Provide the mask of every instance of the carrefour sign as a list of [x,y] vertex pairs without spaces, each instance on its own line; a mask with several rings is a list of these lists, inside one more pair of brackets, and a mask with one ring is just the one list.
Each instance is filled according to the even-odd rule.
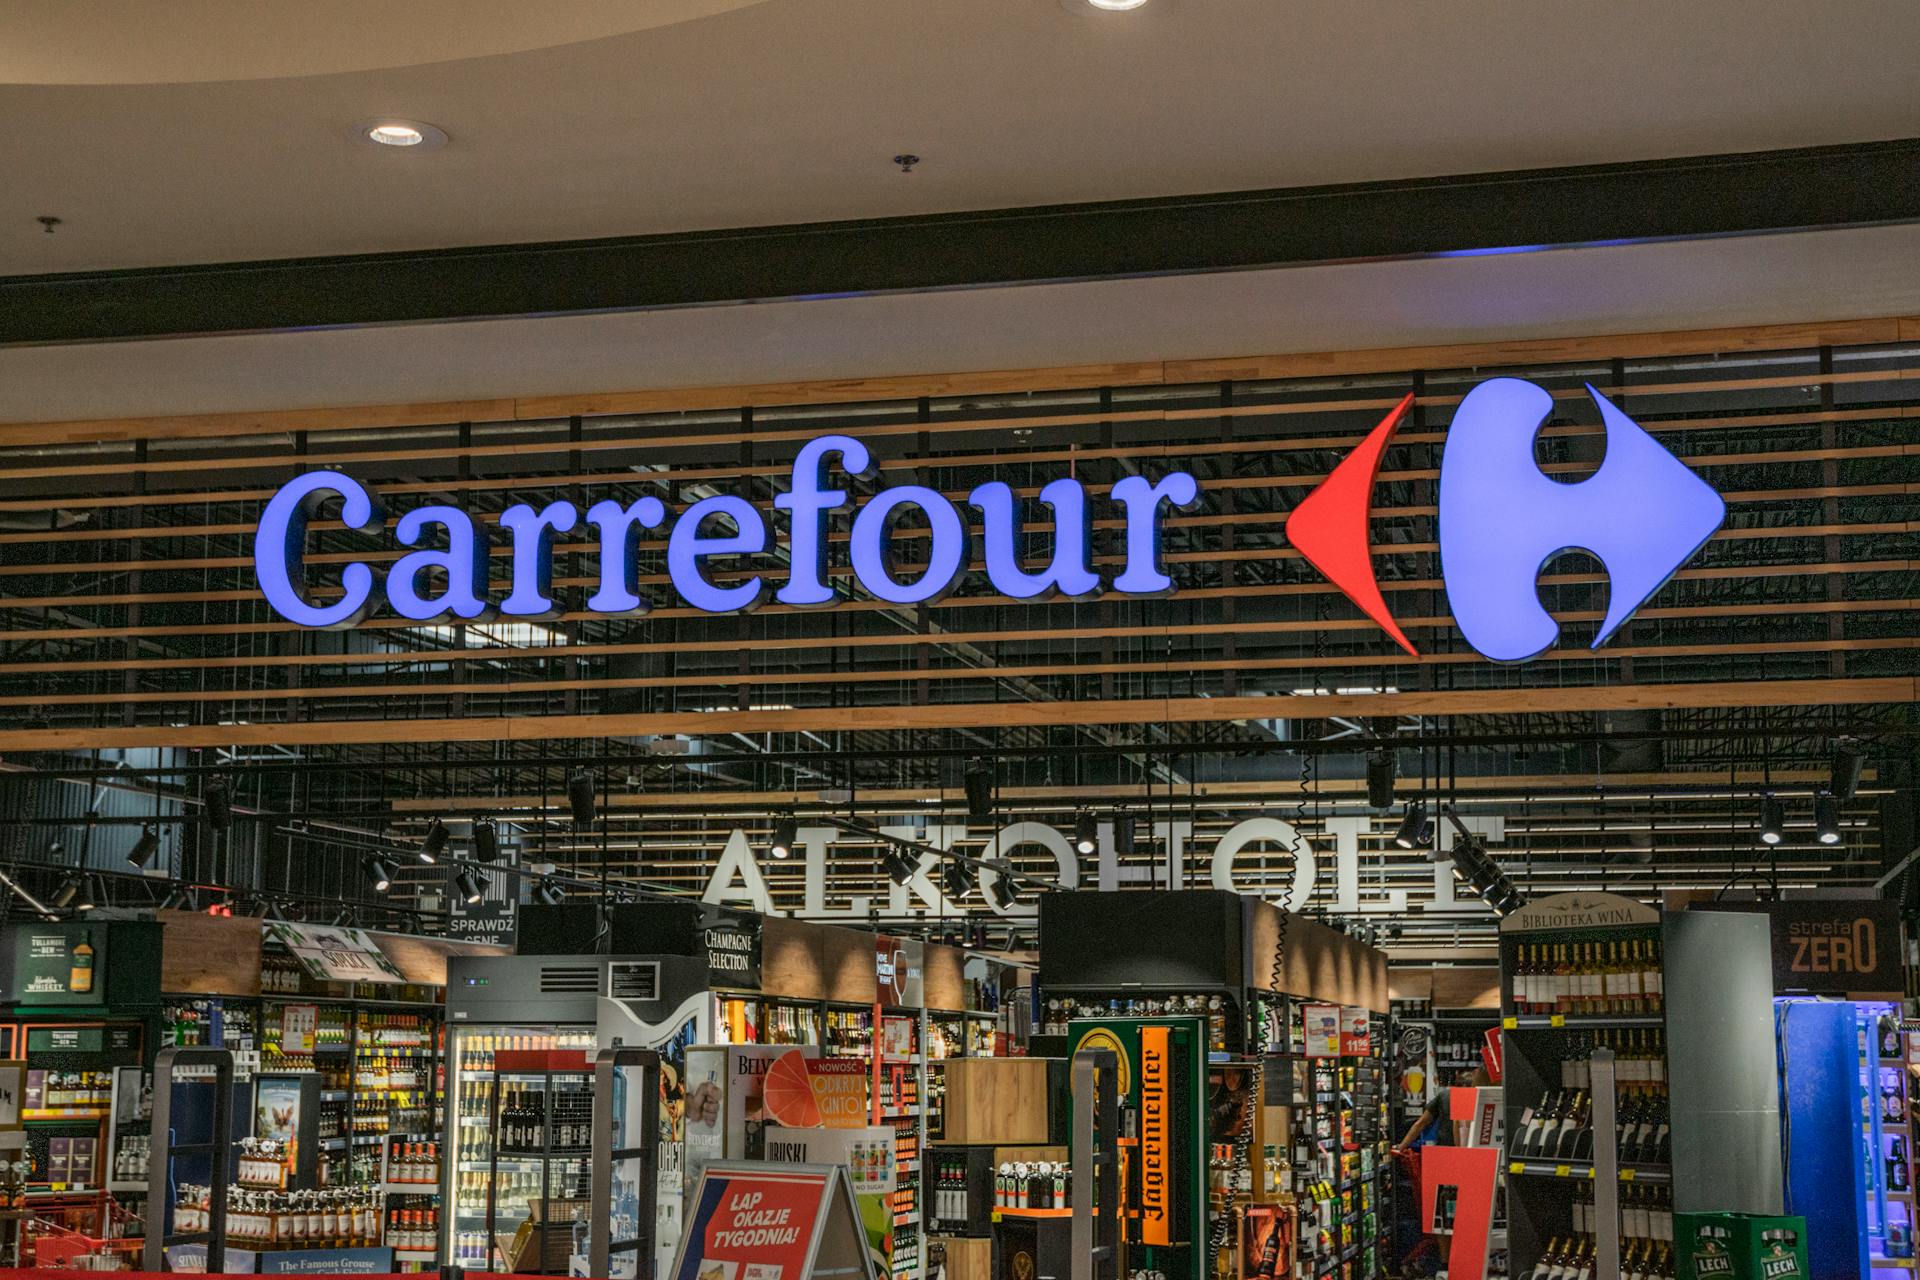
[[[300,627],[351,627],[371,614],[380,595],[395,615],[417,622],[551,616],[553,538],[590,527],[598,545],[597,581],[585,612],[618,617],[644,616],[655,604],[639,591],[637,558],[645,538],[663,544],[671,587],[688,608],[715,614],[747,612],[770,598],[799,609],[832,606],[842,598],[831,580],[827,528],[830,512],[851,510],[846,566],[862,593],[901,606],[935,600],[952,591],[977,561],[995,592],[1018,601],[1100,594],[1159,596],[1175,588],[1161,561],[1164,518],[1199,502],[1201,486],[1192,474],[1128,475],[1097,495],[1072,476],[1053,479],[1038,491],[1053,528],[1051,556],[1038,572],[1022,567],[1024,524],[1015,493],[1004,481],[982,484],[966,495],[971,517],[938,490],[914,484],[883,486],[861,503],[832,476],[872,479],[877,473],[866,445],[850,435],[819,436],[803,446],[773,507],[785,516],[784,563],[773,555],[775,532],[757,505],[734,493],[703,497],[675,513],[658,497],[598,501],[583,513],[569,500],[510,506],[498,519],[511,550],[505,595],[495,598],[487,528],[458,506],[432,505],[405,511],[393,525],[393,539],[407,549],[383,579],[360,560],[345,565],[340,598],[323,603],[307,593],[304,562],[309,519],[335,499],[348,529],[377,533],[386,520],[375,493],[344,473],[325,469],[301,476],[276,491],[257,524],[254,559],[260,589],[275,613]],[[1606,428],[1605,463],[1585,481],[1566,485],[1542,473],[1534,458],[1533,439],[1553,406],[1550,392],[1517,378],[1483,382],[1465,397],[1449,431],[1440,474],[1439,541],[1444,585],[1460,630],[1472,648],[1495,661],[1525,661],[1553,645],[1559,626],[1538,600],[1535,580],[1546,563],[1567,549],[1591,551],[1607,569],[1610,606],[1593,645],[1603,644],[1718,529],[1726,510],[1718,494],[1622,412],[1589,386]],[[1291,544],[1411,655],[1419,654],[1392,616],[1375,575],[1369,526],[1374,480],[1389,441],[1414,400],[1410,395],[1290,515],[1285,528]],[[1125,549],[1119,572],[1105,578],[1092,567],[1091,507],[1101,497],[1121,514]],[[926,531],[913,540],[924,562],[908,567],[900,557],[897,526],[908,515]],[[752,570],[738,582],[715,582],[713,561],[744,558]]]

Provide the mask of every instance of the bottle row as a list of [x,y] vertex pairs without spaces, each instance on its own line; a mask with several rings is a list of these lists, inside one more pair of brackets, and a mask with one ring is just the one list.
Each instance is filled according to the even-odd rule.
[[[247,1248],[296,1247],[336,1248],[377,1245],[379,1217],[374,1191],[365,1188],[312,1191],[267,1191],[229,1188],[226,1205],[226,1222],[229,1241]],[[210,1230],[210,1188],[183,1183],[178,1190],[175,1206],[175,1230],[183,1235]]]
[[[1673,1239],[1673,1210],[1670,1187],[1627,1183],[1621,1185],[1618,1192],[1619,1231],[1623,1242],[1671,1243]],[[1575,1236],[1595,1235],[1597,1219],[1593,1184],[1586,1182],[1577,1186],[1572,1207],[1572,1224]]]
[[1663,974],[1660,944],[1656,940],[1519,945],[1512,973],[1512,1007],[1515,1014],[1609,1015],[1657,1014],[1663,1010]]
[[495,1176],[482,1172],[464,1172],[457,1176],[454,1190],[456,1208],[464,1215],[485,1213],[490,1183],[497,1217],[524,1216],[527,1206],[548,1199],[584,1198],[587,1194],[587,1162],[582,1158],[565,1163],[557,1161],[547,1166],[552,1173],[543,1190],[543,1179],[539,1172],[502,1172]]
[[387,1212],[385,1243],[388,1248],[411,1251],[429,1251],[437,1249],[440,1222],[438,1209],[431,1207],[415,1208],[394,1208]]
[[1617,1093],[1648,1090],[1664,1092],[1668,1079],[1663,1029],[1640,1029],[1571,1033],[1566,1057],[1561,1062],[1560,1081],[1562,1088],[1592,1091],[1592,1052],[1599,1048],[1610,1049],[1615,1055],[1614,1073]]
[[1066,1035],[1072,1019],[1110,1018],[1205,1017],[1209,1022],[1210,1050],[1226,1052],[1229,1006],[1222,996],[1191,994],[1149,998],[1110,999],[1104,1002],[1081,997],[1047,998],[1041,1034]]
[[23,1103],[27,1110],[52,1109],[106,1109],[111,1103],[113,1078],[111,1071],[53,1071],[31,1070],[26,1073]]
[[[1582,1089],[1553,1092],[1540,1103],[1523,1111],[1520,1132],[1511,1137],[1510,1156],[1519,1160],[1592,1160],[1593,1142],[1591,1095]],[[1667,1163],[1671,1158],[1671,1134],[1667,1100],[1664,1095],[1645,1093],[1621,1098],[1616,1115],[1616,1148],[1618,1160],[1624,1164]]]
[[393,1142],[388,1145],[386,1181],[392,1183],[438,1185],[441,1171],[440,1145],[437,1141],[421,1142]]
[[151,1135],[143,1133],[128,1133],[121,1138],[114,1158],[113,1178],[117,1181],[135,1181],[145,1179],[149,1174],[151,1153]]
[[464,1072],[491,1072],[495,1070],[496,1055],[502,1052],[531,1052],[576,1051],[591,1055],[595,1047],[595,1037],[591,1031],[550,1031],[514,1033],[499,1032],[478,1034],[462,1040],[459,1051],[459,1067]]
[[[1554,1241],[1529,1273],[1519,1280],[1593,1280],[1596,1247],[1592,1236],[1576,1236]],[[1621,1249],[1620,1280],[1674,1280],[1674,1259],[1671,1244],[1646,1241],[1635,1241]]]
[[353,1081],[354,1088],[366,1090],[413,1090],[433,1087],[435,1072],[430,1062],[414,1056],[392,1056],[379,1052],[356,1054]]
[[561,1092],[552,1095],[533,1090],[513,1090],[504,1095],[497,1123],[498,1140],[501,1152],[585,1151],[591,1139],[592,1095],[583,1091]]
[[235,1172],[236,1180],[244,1185],[278,1187],[284,1186],[286,1171],[287,1148],[285,1143],[272,1139],[260,1139],[249,1136],[239,1139],[240,1153],[236,1162]]
[[1002,1209],[1050,1209],[1070,1207],[1068,1165],[1059,1162],[1001,1163],[996,1172],[995,1187],[995,1207]]

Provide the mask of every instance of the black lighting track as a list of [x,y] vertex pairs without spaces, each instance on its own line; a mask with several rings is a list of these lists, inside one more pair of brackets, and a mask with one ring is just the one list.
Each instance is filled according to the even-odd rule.
[[55,343],[683,307],[816,297],[1179,274],[1920,222],[1920,138],[1812,148],[1537,170],[621,238],[0,278],[0,344]]

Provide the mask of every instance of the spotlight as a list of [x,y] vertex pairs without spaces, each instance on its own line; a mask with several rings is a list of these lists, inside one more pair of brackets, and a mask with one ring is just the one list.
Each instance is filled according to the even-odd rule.
[[1368,754],[1366,767],[1368,806],[1376,810],[1387,810],[1393,805],[1397,768],[1396,758],[1391,750],[1382,749]]
[[1125,857],[1135,853],[1137,833],[1137,820],[1135,815],[1125,810],[1115,814],[1113,821],[1113,838],[1116,857]]
[[159,843],[156,831],[151,827],[145,827],[127,856],[128,863],[136,869],[144,869],[158,851]]
[[73,906],[83,894],[83,878],[78,872],[69,872],[61,881],[49,900],[52,907],[59,910],[63,910]]
[[434,864],[445,849],[449,840],[449,832],[440,818],[436,816],[431,820],[417,853],[421,862],[430,865]]
[[548,907],[560,905],[564,901],[566,894],[564,886],[549,876],[541,878],[534,892],[535,901]]
[[895,884],[904,885],[910,880],[918,865],[918,859],[910,857],[900,848],[888,845],[880,856],[881,866],[890,880]]
[[454,878],[454,890],[459,899],[467,905],[472,905],[480,902],[483,896],[482,886],[472,870],[463,867]]
[[206,783],[202,795],[204,816],[210,829],[216,832],[224,832],[230,827],[232,819],[230,786],[224,778],[216,776]]
[[1783,840],[1785,819],[1783,803],[1771,793],[1763,798],[1758,836],[1761,843],[1771,846],[1780,844]]
[[1423,800],[1415,799],[1408,802],[1402,819],[1393,841],[1398,847],[1409,850],[1427,845],[1432,839],[1432,825]]
[[478,862],[491,863],[497,861],[499,854],[499,835],[496,821],[490,817],[475,818],[472,824],[472,837],[474,857]]
[[375,891],[384,893],[391,887],[395,874],[395,868],[389,860],[379,855],[369,855],[363,862],[363,868]]
[[998,910],[1003,912],[1013,905],[1017,897],[1017,888],[1014,884],[1008,871],[1001,869],[998,873],[994,881],[987,891],[993,906]]
[[1840,804],[1835,794],[1829,791],[1821,791],[1815,796],[1814,811],[1814,825],[1818,843],[1825,845],[1835,845],[1841,842],[1840,815]]
[[956,902],[966,897],[975,886],[975,874],[971,865],[955,860],[947,860],[942,873],[942,883],[948,898]]
[[568,797],[574,823],[582,827],[591,825],[595,818],[595,785],[593,776],[583,769],[572,774],[567,783]]
[[1075,849],[1082,854],[1089,854],[1095,851],[1097,844],[1097,832],[1095,819],[1091,811],[1083,809],[1078,812],[1075,823]]
[[1839,738],[1832,745],[1829,791],[1839,800],[1843,801],[1855,799],[1864,762],[1859,741],[1852,738]]
[[983,758],[975,758],[967,767],[964,779],[968,820],[971,825],[989,825],[993,818],[993,800],[994,770],[991,762]]
[[80,884],[76,900],[72,908],[77,912],[85,912],[93,910],[105,900],[105,894],[100,891],[100,886],[96,875],[89,873],[80,878]]
[[797,821],[791,813],[781,816],[774,824],[770,847],[771,855],[776,859],[785,859],[790,857],[796,843],[797,829]]

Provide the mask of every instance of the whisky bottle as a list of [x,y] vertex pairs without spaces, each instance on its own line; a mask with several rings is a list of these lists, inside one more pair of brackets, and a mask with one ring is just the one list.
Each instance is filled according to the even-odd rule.
[[94,979],[94,950],[90,944],[90,930],[82,930],[80,941],[72,948],[69,982],[69,991],[74,994],[85,994],[93,991]]

